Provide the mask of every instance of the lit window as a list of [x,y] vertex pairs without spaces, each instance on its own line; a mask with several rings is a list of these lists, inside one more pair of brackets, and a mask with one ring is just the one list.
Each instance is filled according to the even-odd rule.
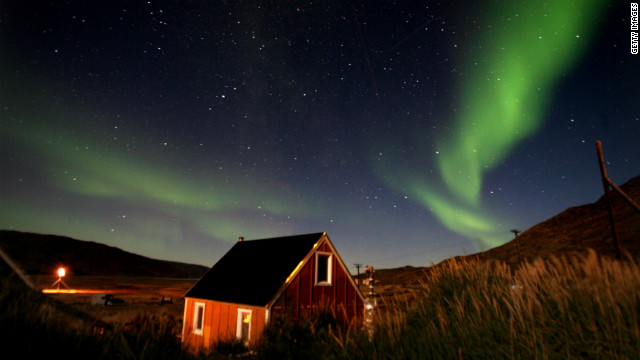
[[328,253],[316,253],[315,285],[332,285],[332,254]]
[[195,305],[194,314],[193,333],[198,335],[202,335],[203,333],[204,315],[205,304],[203,303],[196,303]]
[[237,330],[236,335],[239,340],[243,340],[246,344],[250,338],[251,320],[251,310],[238,309],[237,326]]

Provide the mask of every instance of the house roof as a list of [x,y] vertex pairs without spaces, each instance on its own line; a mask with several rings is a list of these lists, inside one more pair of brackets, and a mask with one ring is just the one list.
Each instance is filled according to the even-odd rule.
[[313,245],[324,236],[324,232],[309,234],[238,242],[191,288],[184,297],[198,298],[251,305],[266,306],[282,286],[288,277],[309,252],[313,250]]

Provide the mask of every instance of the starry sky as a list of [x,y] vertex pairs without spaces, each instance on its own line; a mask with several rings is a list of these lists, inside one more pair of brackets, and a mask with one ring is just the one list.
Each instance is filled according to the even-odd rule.
[[150,257],[211,266],[242,236],[249,239],[326,231],[350,268],[356,262],[382,268],[436,263],[446,257],[483,251],[512,239],[511,229],[525,230],[569,207],[595,201],[603,194],[594,143],[601,139],[609,175],[619,185],[640,173],[640,56],[630,54],[630,2],[593,0],[499,1],[150,1],[25,1],[4,1],[0,7],[0,228],[61,235],[99,242]]

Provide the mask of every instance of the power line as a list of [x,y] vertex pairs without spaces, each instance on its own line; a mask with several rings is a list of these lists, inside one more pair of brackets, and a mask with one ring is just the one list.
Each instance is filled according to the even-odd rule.
[[419,255],[429,252],[449,248],[457,247],[457,246],[465,244],[465,242],[460,242],[455,244],[449,245],[444,245],[436,247],[428,248],[424,250],[416,252],[415,251],[407,254],[393,256],[391,257],[380,258],[372,260],[367,261],[367,263],[371,263],[391,260],[403,258],[407,258],[412,256]]

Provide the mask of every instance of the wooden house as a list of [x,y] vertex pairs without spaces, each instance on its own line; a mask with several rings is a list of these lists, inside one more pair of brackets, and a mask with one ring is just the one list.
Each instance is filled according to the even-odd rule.
[[325,232],[285,237],[246,241],[241,238],[185,295],[185,304],[182,337],[183,343],[193,349],[208,349],[218,341],[242,339],[248,344],[255,344],[271,319],[277,316],[287,316],[293,320],[302,319],[321,310],[332,310],[339,321],[362,324],[364,313],[364,298],[351,276],[347,268]]

